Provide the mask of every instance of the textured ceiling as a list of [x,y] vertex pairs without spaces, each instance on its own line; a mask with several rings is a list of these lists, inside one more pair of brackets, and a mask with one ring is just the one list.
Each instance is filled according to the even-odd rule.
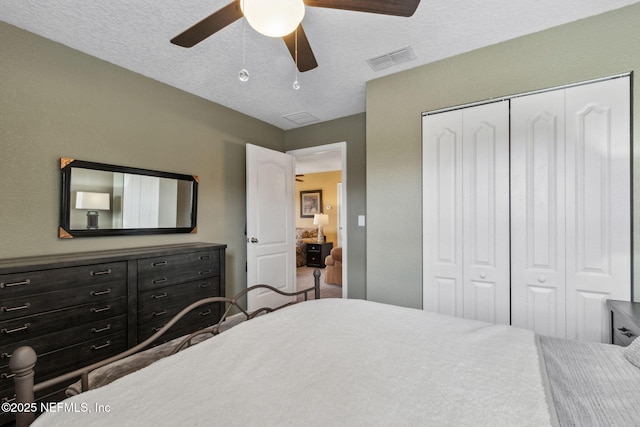
[[[231,0],[118,0],[98,1],[76,0],[0,0],[0,17],[3,21],[264,121],[286,130],[299,126],[282,117],[293,113],[304,112],[324,121],[364,112],[366,81],[506,40],[632,4],[638,1],[624,0],[491,0],[481,2],[462,0],[423,0],[412,18],[407,18],[307,7],[303,25],[318,62],[318,68],[299,75],[301,89],[293,90],[292,83],[296,77],[294,64],[282,40],[268,38],[257,33],[247,25],[245,31],[245,66],[251,77],[247,83],[240,82],[237,75],[243,64],[243,20],[237,21],[189,50],[169,43],[169,39],[227,4]],[[407,46],[413,49],[417,59],[375,72],[366,60]]]

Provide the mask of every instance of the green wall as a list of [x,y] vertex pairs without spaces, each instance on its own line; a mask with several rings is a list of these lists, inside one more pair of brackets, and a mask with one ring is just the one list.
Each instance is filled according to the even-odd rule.
[[[365,229],[356,225],[357,214],[365,214],[365,115],[361,114],[286,132],[263,122],[9,25],[0,22],[0,143],[3,172],[0,179],[0,259],[27,256],[146,246],[195,241],[227,243],[227,294],[235,294],[246,287],[245,198],[245,144],[250,143],[281,151],[347,141],[349,226],[349,297],[365,299]],[[195,175],[199,175],[198,233],[192,235],[126,236],[58,240],[60,182],[59,161],[61,157]]]
[[[366,164],[367,241],[367,299],[418,308],[422,306],[421,112],[603,77],[640,69],[640,3],[618,10],[509,41],[372,81],[367,84]],[[634,182],[640,181],[640,90],[636,84],[633,89],[634,157]],[[634,271],[638,271],[640,250],[637,224],[640,219],[640,185],[634,187]],[[640,295],[640,287],[636,286],[636,300]]]
[[337,142],[346,142],[347,150],[347,230],[348,270],[347,274],[348,286],[348,298],[366,299],[366,228],[357,226],[357,216],[366,214],[366,206],[365,188],[366,184],[366,159],[365,114],[359,114],[335,120],[292,130],[285,132],[285,150],[291,150],[305,148]]
[[[265,123],[6,24],[0,23],[0,140],[2,166],[0,185],[0,258],[146,246],[197,241],[227,243],[227,293],[235,294],[246,287],[245,203],[245,143],[252,143],[283,152],[284,131]],[[58,240],[60,182],[59,157],[70,157],[83,160],[195,175],[199,175],[198,233],[189,235],[127,236]]]

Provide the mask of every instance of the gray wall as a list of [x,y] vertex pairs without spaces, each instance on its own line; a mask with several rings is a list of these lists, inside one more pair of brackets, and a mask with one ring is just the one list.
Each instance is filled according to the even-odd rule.
[[[421,159],[421,112],[602,77],[640,69],[640,3],[622,9],[495,45],[373,81],[367,85],[367,195],[367,299],[418,308],[422,306]],[[634,155],[634,182],[640,178],[640,88],[635,84],[633,93]],[[634,187],[634,264],[637,273],[640,250],[637,225],[640,218],[640,185]],[[636,299],[640,295],[637,286]]]
[[[231,110],[0,22],[0,142],[2,166],[0,177],[0,258],[145,246],[196,241],[228,243],[227,268],[227,293],[236,293],[246,287],[246,247],[244,238],[245,216],[245,144],[250,143],[283,151],[284,131]],[[59,157],[166,171],[199,176],[198,234],[129,237],[58,239],[60,184]]]
[[366,160],[365,114],[359,114],[335,120],[288,131],[285,132],[285,150],[289,150],[305,148],[337,142],[346,142],[347,148],[347,230],[348,270],[347,274],[348,286],[348,298],[366,299],[366,228],[357,226],[357,215],[365,215],[366,207],[365,187],[366,183]]

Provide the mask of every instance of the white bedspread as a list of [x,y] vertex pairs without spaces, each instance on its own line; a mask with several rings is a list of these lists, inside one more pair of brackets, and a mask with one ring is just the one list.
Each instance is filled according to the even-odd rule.
[[[327,299],[304,302],[241,324],[222,334],[103,387],[66,400],[60,412],[44,414],[35,421],[37,426],[283,426],[400,426],[543,426],[551,423],[533,332],[511,327],[455,318],[417,310],[358,300]],[[108,412],[95,412],[97,407],[109,405]]]

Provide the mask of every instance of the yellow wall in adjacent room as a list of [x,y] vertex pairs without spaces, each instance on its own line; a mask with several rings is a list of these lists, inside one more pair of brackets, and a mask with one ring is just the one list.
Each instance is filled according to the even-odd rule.
[[[337,236],[338,212],[338,201],[337,184],[341,182],[342,175],[341,171],[326,172],[309,174],[300,177],[304,182],[296,182],[296,227],[318,227],[313,225],[313,218],[300,218],[300,191],[322,190],[322,213],[329,214],[329,224],[323,227],[323,233],[326,237],[326,242],[332,242],[334,247],[338,245]],[[327,206],[332,207],[327,210]]]

